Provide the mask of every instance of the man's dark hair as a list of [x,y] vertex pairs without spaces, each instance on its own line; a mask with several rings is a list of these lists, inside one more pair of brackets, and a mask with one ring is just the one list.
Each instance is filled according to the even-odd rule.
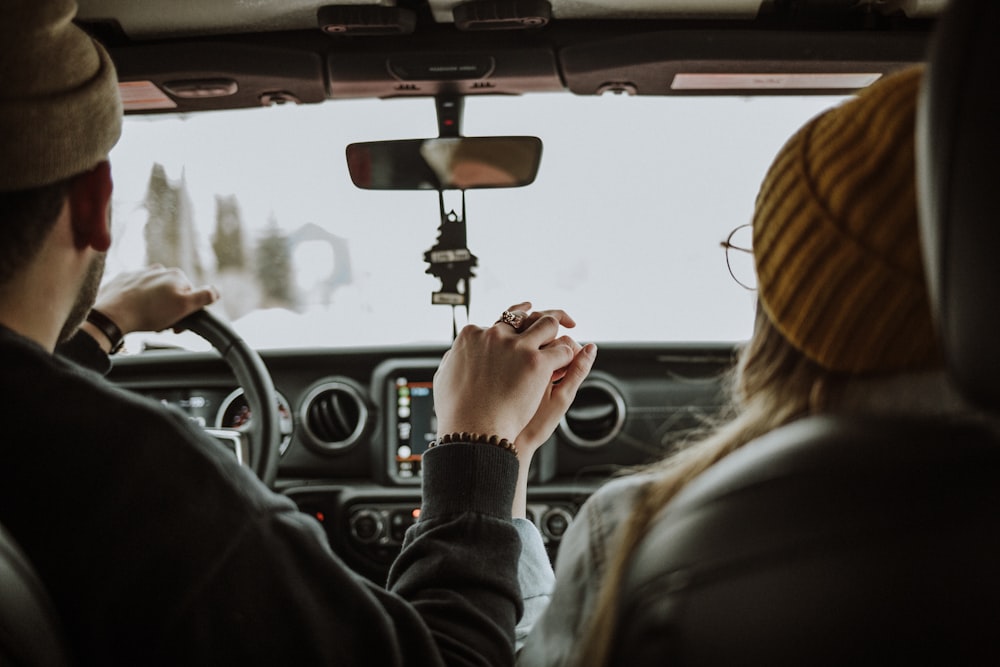
[[44,240],[54,225],[75,177],[71,177],[55,183],[30,189],[0,193],[0,285],[4,285],[37,254]]

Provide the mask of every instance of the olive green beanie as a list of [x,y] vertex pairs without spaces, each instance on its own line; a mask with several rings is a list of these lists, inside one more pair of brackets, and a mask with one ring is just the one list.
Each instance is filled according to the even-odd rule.
[[757,199],[753,223],[753,244],[761,306],[781,334],[807,357],[828,370],[854,374],[879,373],[922,368],[934,364],[939,357],[923,270],[918,229],[914,153],[915,110],[922,68],[911,68],[880,80],[849,101],[812,119],[784,145],[764,179]]
[[122,107],[114,68],[106,50],[72,22],[77,7],[73,0],[3,0],[0,4],[0,159],[0,191],[15,191],[50,184],[90,169],[106,157],[120,136],[122,123]]

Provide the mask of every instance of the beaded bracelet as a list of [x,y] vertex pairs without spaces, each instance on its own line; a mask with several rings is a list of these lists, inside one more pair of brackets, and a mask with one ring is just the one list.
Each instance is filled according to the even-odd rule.
[[488,444],[499,447],[517,455],[517,450],[516,445],[505,438],[500,438],[496,435],[489,435],[476,433],[462,432],[456,432],[448,434],[444,434],[438,440],[430,442],[428,449],[440,444],[447,444],[455,442],[466,442]]

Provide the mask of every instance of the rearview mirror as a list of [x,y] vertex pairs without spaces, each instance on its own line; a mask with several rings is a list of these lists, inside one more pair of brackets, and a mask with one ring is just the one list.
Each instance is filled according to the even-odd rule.
[[534,181],[540,163],[542,143],[537,137],[523,136],[503,136],[499,137],[451,137],[354,143],[347,146],[347,159],[352,181],[359,188],[381,190],[458,190],[526,186]]

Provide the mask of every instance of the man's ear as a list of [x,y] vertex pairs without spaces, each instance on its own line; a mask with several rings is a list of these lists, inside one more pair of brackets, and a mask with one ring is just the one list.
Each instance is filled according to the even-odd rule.
[[103,161],[95,167],[81,174],[74,179],[70,189],[69,198],[70,211],[76,245],[81,249],[90,247],[99,252],[106,252],[111,245],[110,218],[111,195],[113,188],[109,161]]

